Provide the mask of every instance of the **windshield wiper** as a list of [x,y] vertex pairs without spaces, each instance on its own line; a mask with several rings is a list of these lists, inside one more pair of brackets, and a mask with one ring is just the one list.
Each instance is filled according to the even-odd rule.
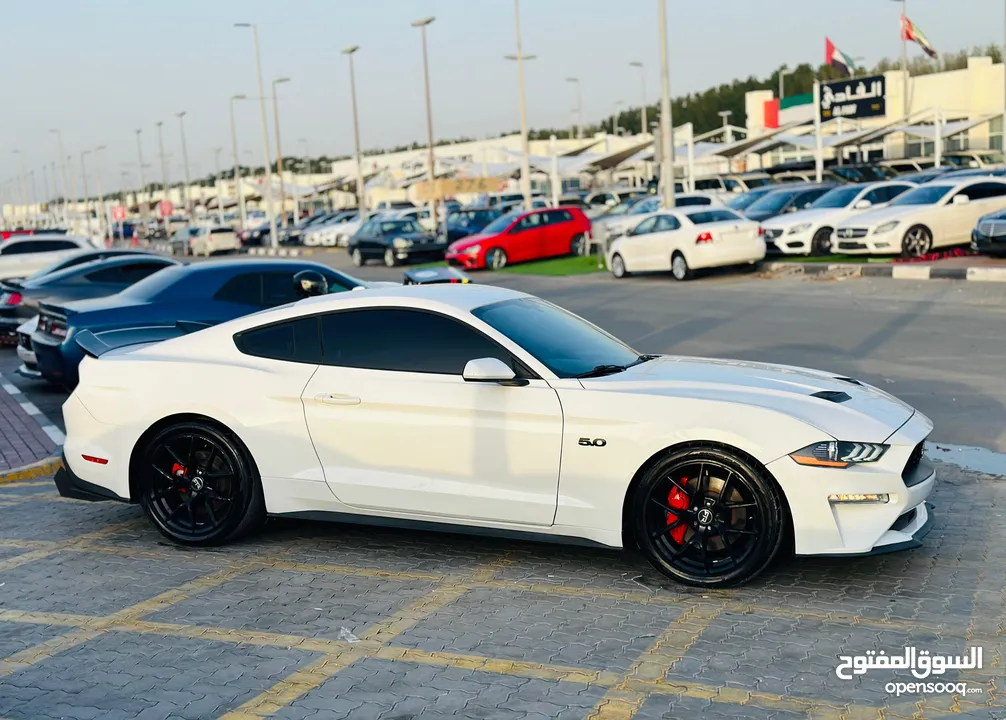
[[621,365],[604,364],[596,366],[590,370],[574,376],[577,379],[582,379],[596,377],[600,377],[617,373],[622,372],[627,369],[628,365]]

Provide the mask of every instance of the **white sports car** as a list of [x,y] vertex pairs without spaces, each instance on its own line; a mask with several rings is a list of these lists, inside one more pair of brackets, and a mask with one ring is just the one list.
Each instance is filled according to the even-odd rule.
[[809,208],[792,213],[785,213],[767,220],[762,224],[768,253],[826,255],[832,253],[834,228],[847,221],[852,220],[865,211],[885,207],[895,198],[916,186],[903,180],[838,186],[832,189],[813,202]]
[[616,548],[635,544],[660,571],[683,583],[708,587],[742,583],[759,574],[790,540],[799,555],[862,555],[915,547],[932,524],[926,500],[936,480],[922,452],[932,422],[892,396],[849,377],[785,366],[640,354],[588,322],[543,300],[510,290],[478,285],[389,286],[304,300],[155,344],[111,348],[98,336],[82,331],[77,340],[89,355],[80,366],[80,383],[63,407],[67,434],[57,486],[64,496],[138,502],[159,531],[177,544],[224,544],[252,530],[268,515],[413,526],[592,543]]

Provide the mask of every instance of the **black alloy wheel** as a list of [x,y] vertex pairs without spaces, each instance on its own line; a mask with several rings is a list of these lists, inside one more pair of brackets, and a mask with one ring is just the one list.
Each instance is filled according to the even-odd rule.
[[810,255],[819,257],[832,254],[832,236],[833,230],[830,228],[821,228],[815,234],[812,240],[811,246]]
[[585,238],[583,234],[577,234],[571,239],[570,254],[576,256],[583,255],[585,250]]
[[785,513],[779,490],[763,471],[741,457],[718,449],[691,448],[671,453],[647,472],[633,496],[632,517],[637,544],[653,565],[670,578],[684,584],[700,587],[724,587],[746,583],[763,571],[778,553],[782,544]]
[[486,253],[485,260],[485,269],[500,270],[507,266],[508,260],[506,252],[501,248],[493,248]]
[[256,526],[264,519],[264,499],[260,481],[252,463],[243,447],[229,434],[208,423],[186,422],[170,426],[157,433],[146,446],[140,465],[134,470],[139,472],[140,503],[148,517],[162,534],[177,544],[199,546],[217,545],[236,539]]

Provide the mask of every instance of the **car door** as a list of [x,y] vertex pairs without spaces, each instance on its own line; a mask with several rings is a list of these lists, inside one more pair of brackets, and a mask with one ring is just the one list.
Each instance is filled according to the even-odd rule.
[[970,240],[972,230],[976,225],[978,220],[985,215],[1006,208],[1006,183],[996,182],[984,182],[971,186],[968,190],[968,194],[971,199],[969,203],[959,208],[961,212],[959,220],[955,225],[952,231],[953,244],[962,244]]
[[[557,394],[544,380],[538,379],[492,340],[460,320],[431,312],[402,308],[368,308],[326,314],[321,319],[324,360],[302,393],[306,421],[329,486],[340,501],[355,508],[436,518],[454,518],[547,526],[553,523],[556,506],[563,419]],[[467,361],[482,357],[497,357],[528,379],[524,386],[466,382],[461,374]]]
[[506,235],[504,247],[510,262],[519,262],[538,258],[542,256],[542,225],[543,215],[541,211],[529,213],[521,218]]
[[661,214],[652,218],[655,222],[653,229],[643,237],[647,247],[648,269],[655,270],[671,270],[671,258],[677,246],[682,225],[679,219],[673,215],[667,214]]
[[634,272],[639,271],[654,270],[653,249],[649,242],[649,236],[655,230],[657,219],[655,215],[642,220],[620,240],[618,252],[622,257],[627,269]]
[[576,230],[573,215],[566,209],[553,209],[542,213],[544,224],[541,231],[542,239],[543,256],[550,257],[570,254],[572,246],[572,240]]

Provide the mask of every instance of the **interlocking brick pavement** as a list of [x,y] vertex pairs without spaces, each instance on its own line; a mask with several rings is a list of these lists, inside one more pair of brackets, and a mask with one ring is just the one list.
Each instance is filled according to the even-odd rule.
[[[640,718],[993,718],[1006,716],[1006,569],[1006,482],[940,465],[935,527],[919,550],[871,558],[782,560],[749,587],[704,592],[672,584],[633,554],[364,527],[277,521],[243,543],[211,550],[188,550],[163,542],[134,506],[61,500],[49,481],[0,484],[0,717],[9,718],[396,718]],[[939,654],[959,654],[976,644],[985,651],[982,670],[951,670],[942,678],[982,692],[894,696],[884,685],[914,678],[876,671],[845,682],[834,676],[838,656],[884,650],[895,654],[909,644]]]
[[[49,457],[57,445],[43,430],[36,418],[27,411],[18,398],[22,397],[13,386],[5,387],[7,384],[0,375],[0,472],[10,470],[34,463]],[[17,394],[13,395],[9,392],[14,390]]]

